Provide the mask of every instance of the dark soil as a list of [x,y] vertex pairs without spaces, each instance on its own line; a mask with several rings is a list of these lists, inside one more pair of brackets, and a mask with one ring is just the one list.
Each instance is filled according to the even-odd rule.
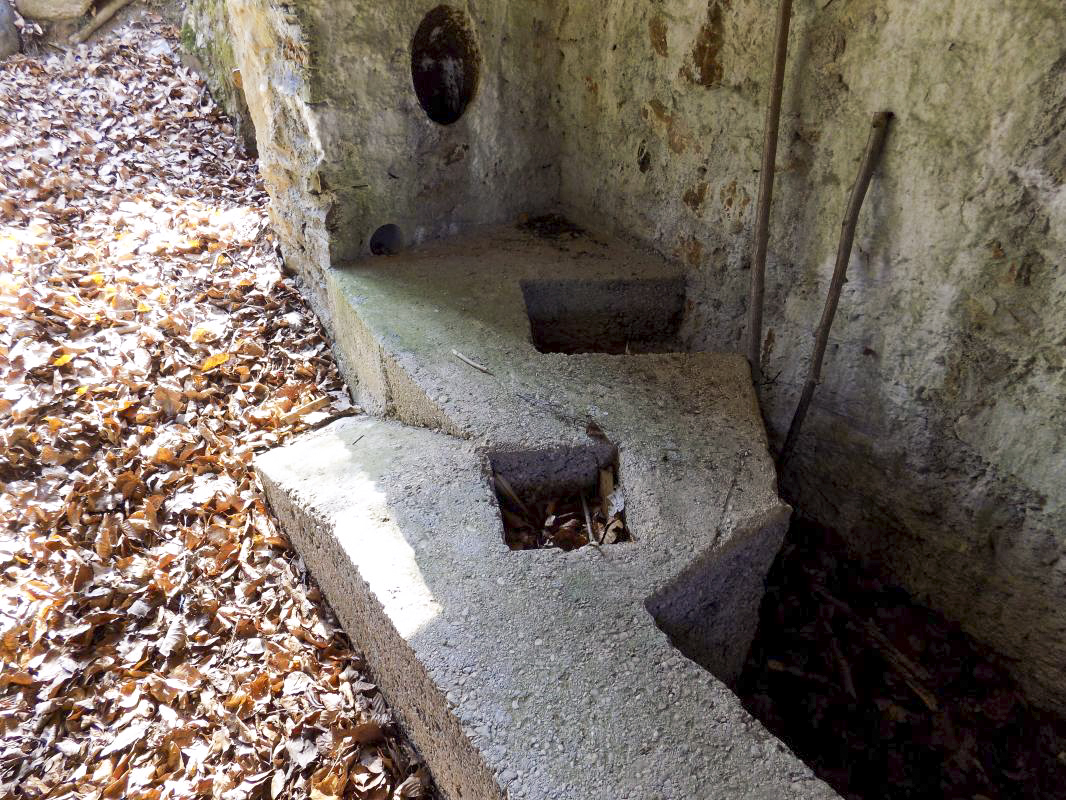
[[1066,798],[1066,721],[1029,704],[996,656],[939,614],[915,602],[904,590],[886,583],[862,564],[846,557],[835,535],[804,521],[796,521],[769,576],[759,630],[737,689],[747,708],[802,758],[819,776],[849,800],[940,798],[975,800]]
[[568,238],[573,239],[586,235],[586,231],[580,226],[561,215],[553,213],[527,219],[519,223],[518,228],[532,232],[536,236],[548,239]]

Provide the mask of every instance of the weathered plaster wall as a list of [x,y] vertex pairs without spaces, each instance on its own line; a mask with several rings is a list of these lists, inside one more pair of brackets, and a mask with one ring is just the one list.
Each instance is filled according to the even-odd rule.
[[[1066,18],[1060,0],[901,2],[893,0],[796,0],[772,221],[766,316],[766,386],[759,387],[772,434],[781,438],[797,397],[832,266],[840,220],[874,110],[896,112],[883,167],[870,190],[819,391],[783,488],[802,509],[836,528],[920,594],[1010,657],[1037,697],[1066,709],[1066,375],[1066,188]],[[322,315],[321,275],[332,265],[366,252],[371,231],[394,222],[415,242],[557,204],[594,228],[612,227],[689,265],[688,340],[694,348],[733,349],[742,344],[750,246],[775,4],[767,0],[455,0],[472,20],[483,58],[479,91],[462,120],[445,128],[427,119],[411,89],[409,40],[433,2],[195,0],[224,9],[288,263],[306,278]]]
[[[550,36],[549,2],[463,2],[452,4],[467,14],[481,53],[481,75],[475,99],[461,119],[445,127],[434,122],[424,113],[412,89],[410,40],[424,15],[438,4],[424,0],[337,2],[315,0],[286,4],[262,0],[196,0],[186,22],[202,35],[192,45],[208,57],[227,48],[221,26],[209,24],[224,17],[256,131],[263,173],[271,193],[287,262],[307,280],[320,313],[326,314],[322,276],[330,267],[368,253],[370,236],[381,224],[398,224],[408,244],[451,235],[469,226],[512,219],[521,212],[551,207],[558,195],[557,135],[551,130],[546,75],[554,74],[558,52]],[[226,82],[226,70],[216,70],[218,82]]]
[[[766,372],[773,380],[760,391],[769,425],[780,441],[796,403],[832,268],[841,217],[874,110],[896,112],[883,169],[871,188],[820,386],[797,457],[783,479],[784,490],[807,512],[847,533],[855,546],[880,560],[903,581],[1010,657],[1041,698],[1066,702],[1066,387],[1066,14],[1060,0],[1028,0],[1009,4],[875,0],[798,0],[793,25],[772,229],[766,317]],[[761,0],[576,0],[563,4],[560,22],[563,147],[561,201],[577,217],[613,225],[692,265],[688,334],[695,347],[741,348],[749,274],[748,265],[776,4]]]

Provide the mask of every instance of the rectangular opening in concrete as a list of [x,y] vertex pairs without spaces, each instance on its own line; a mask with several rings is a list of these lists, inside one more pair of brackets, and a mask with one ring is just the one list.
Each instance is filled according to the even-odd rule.
[[685,284],[682,276],[650,279],[598,281],[567,280],[549,281],[523,281],[522,289],[529,318],[533,343],[540,352],[573,354],[580,353],[607,353],[612,354],[674,352],[683,350],[678,334],[684,306]]
[[590,544],[613,544],[631,539],[625,523],[624,492],[618,478],[617,459],[614,447],[605,443],[586,447],[494,453],[489,459],[493,484],[502,519],[505,543],[513,550],[553,548],[569,551]]

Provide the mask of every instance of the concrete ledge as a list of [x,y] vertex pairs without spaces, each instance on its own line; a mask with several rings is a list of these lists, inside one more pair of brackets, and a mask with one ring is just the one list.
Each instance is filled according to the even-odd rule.
[[[675,598],[651,603],[667,616],[700,568],[675,581],[675,558],[649,558],[659,532],[640,523],[637,543],[573,551],[510,551],[504,544],[496,501],[485,478],[485,455],[472,442],[379,420],[362,418],[340,421],[258,458],[257,467],[272,505],[348,631],[363,648],[377,680],[430,767],[445,798],[827,798],[836,796],[742,708],[725,684],[678,652],[643,605],[658,587]],[[780,529],[783,517],[767,521]]]
[[[609,239],[587,236],[559,241],[504,227],[332,271],[329,286],[339,363],[362,406],[399,422],[364,419],[339,422],[258,459],[257,466],[275,511],[370,665],[446,798],[832,798],[832,792],[745,712],[726,685],[740,670],[754,634],[765,575],[780,546],[790,510],[780,499],[747,363],[737,354],[687,352],[680,338],[684,277],[673,265]],[[549,493],[590,481],[607,461],[615,465],[632,542],[574,550],[509,550],[492,484],[493,468],[531,492]]]

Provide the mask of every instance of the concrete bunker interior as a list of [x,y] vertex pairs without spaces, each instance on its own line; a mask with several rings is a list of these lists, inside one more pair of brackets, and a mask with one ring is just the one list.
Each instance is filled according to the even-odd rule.
[[[705,464],[683,383],[725,365],[712,356],[741,349],[773,18],[771,6],[755,0],[634,2],[360,3],[313,2],[286,9],[258,0],[217,3],[193,2],[189,21],[204,43],[225,43],[233,63],[217,58],[216,84],[239,70],[288,265],[302,275],[359,402],[372,413],[490,446],[584,446],[590,417],[608,429],[628,484],[630,451],[638,442],[649,486],[659,486],[649,464],[675,469],[685,484],[718,483],[712,517],[724,519],[719,564],[751,547],[765,575],[767,541],[730,536],[742,527],[725,501],[734,470],[747,489],[740,446]],[[847,547],[1003,656],[1036,705],[1066,710],[1066,500],[1061,477],[1066,467],[1066,280],[1061,269],[1066,243],[1066,21],[1053,0],[1031,0],[992,10],[961,3],[797,0],[793,13],[769,250],[763,382],[755,387],[771,450],[780,446],[804,374],[846,197],[871,111],[890,107],[897,119],[866,204],[823,378],[796,455],[779,477],[781,495],[814,520],[839,532]],[[705,664],[696,632],[711,601],[673,605],[670,585],[697,599],[713,569],[679,574],[641,598],[684,653]],[[653,418],[667,382],[679,389],[657,442],[642,441],[632,418],[623,437],[600,415],[620,384],[637,393]],[[588,234],[541,236],[520,224],[552,214],[570,219]],[[482,373],[451,354],[454,350],[487,369]],[[416,60],[418,46],[438,48]]]

